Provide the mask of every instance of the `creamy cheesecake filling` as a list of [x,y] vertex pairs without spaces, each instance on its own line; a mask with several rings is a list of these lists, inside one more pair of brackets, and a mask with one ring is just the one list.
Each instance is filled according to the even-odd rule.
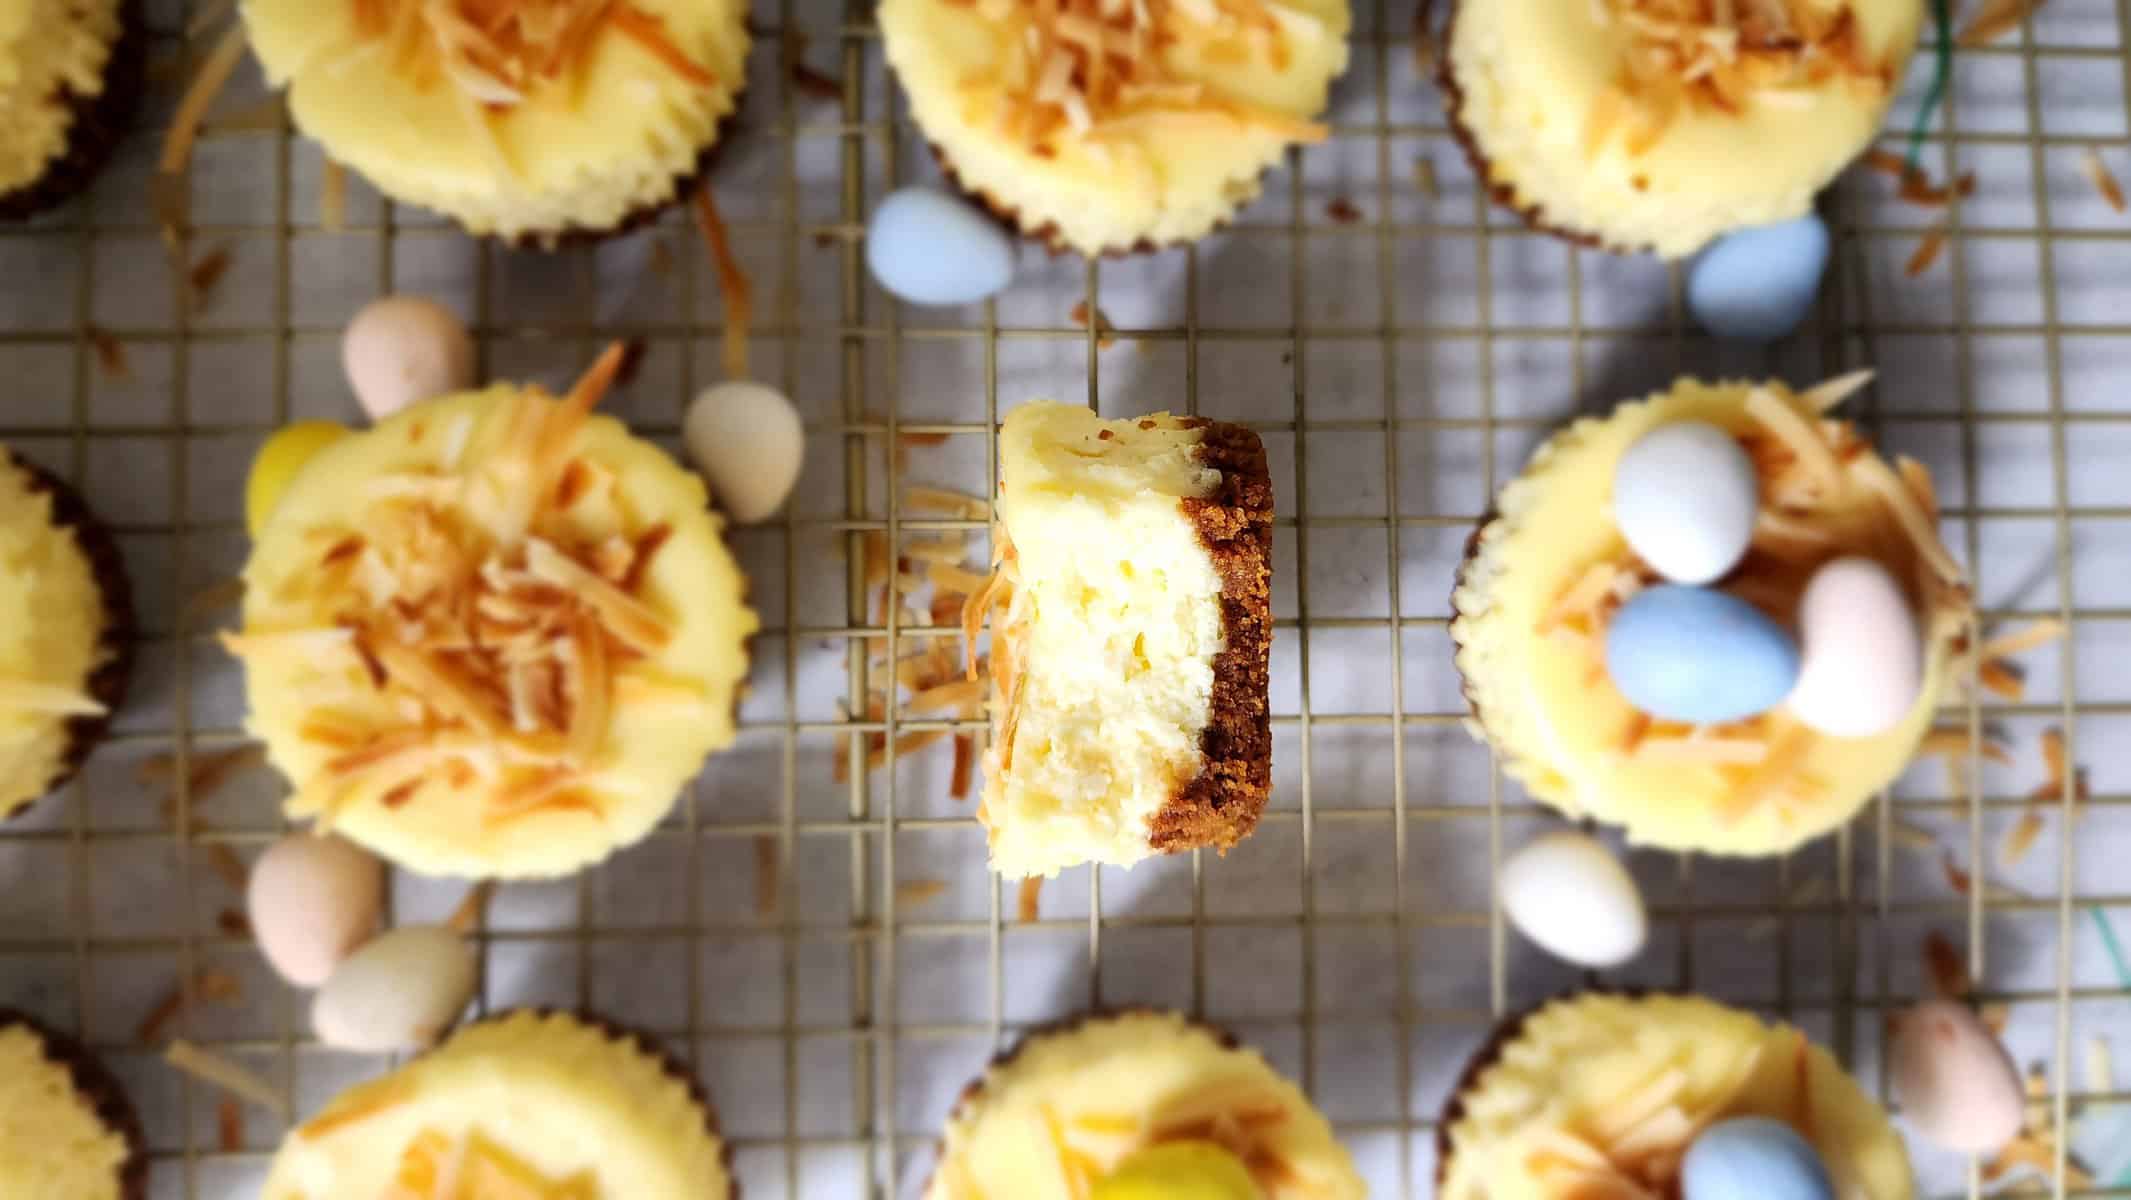
[[92,1100],[82,1095],[68,1065],[48,1057],[44,1041],[32,1029],[19,1025],[0,1026],[0,1200],[120,1200],[123,1169],[132,1152],[123,1133],[104,1124]]
[[1142,243],[1158,246],[1203,236],[1259,193],[1259,175],[1279,161],[1291,143],[1321,141],[1326,131],[1314,119],[1325,107],[1331,81],[1345,69],[1350,18],[1345,0],[1085,0],[1056,6],[1021,0],[885,0],[879,11],[886,55],[908,95],[918,124],[962,183],[1030,232],[1085,253],[1128,250]]
[[1455,90],[1455,116],[1484,162],[1484,176],[1539,223],[1625,250],[1653,249],[1665,258],[1688,255],[1722,232],[1794,218],[1808,211],[1813,196],[1863,150],[1878,129],[1917,39],[1923,8],[1917,0],[1477,0],[1456,6],[1447,51],[1447,76]]
[[522,1011],[467,1027],[439,1048],[395,1072],[346,1091],[286,1137],[273,1163],[262,1200],[340,1200],[345,1197],[402,1197],[408,1200],[619,1200],[626,1198],[684,1197],[720,1200],[733,1192],[713,1117],[665,1063],[635,1043],[567,1015]]
[[52,495],[0,452],[0,611],[11,615],[0,623],[0,818],[41,797],[64,769],[74,744],[70,721],[103,715],[105,706],[88,693],[90,676],[104,661],[105,604],[94,570],[72,530],[55,524]]
[[1548,1200],[1585,1195],[1640,1200],[1675,1194],[1680,1160],[1696,1134],[1719,1120],[1744,1116],[1769,1117],[1789,1124],[1817,1150],[1843,1200],[1910,1200],[1912,1183],[1904,1144],[1886,1116],[1825,1050],[1810,1044],[1802,1033],[1696,997],[1589,995],[1549,1003],[1516,1026],[1451,1102],[1439,1191],[1444,1200]]
[[1150,855],[1150,822],[1205,762],[1201,739],[1212,718],[1215,660],[1223,648],[1222,581],[1182,502],[1211,495],[1221,486],[1221,473],[1200,461],[1198,430],[1167,414],[1110,423],[1077,406],[1041,402],[1010,412],[1001,435],[1001,572],[1012,593],[993,653],[996,733],[988,757],[983,807],[995,869],[1007,876],[1048,875],[1081,861],[1130,864]]
[[614,420],[587,412],[620,360],[612,351],[566,398],[508,385],[431,401],[322,451],[295,476],[262,532],[246,569],[245,629],[226,643],[246,661],[251,727],[295,789],[287,805],[419,872],[489,876],[553,875],[585,864],[648,833],[709,753],[734,739],[733,694],[747,670],[746,638],[758,627],[701,480]]
[[330,154],[394,197],[447,213],[473,233],[550,240],[573,229],[604,230],[673,198],[678,181],[691,176],[743,84],[749,39],[738,0],[633,0],[605,5],[583,0],[539,0],[505,10],[514,20],[474,22],[466,7],[401,0],[245,0],[243,11],[252,42],[272,84],[287,86],[293,119]]
[[1213,1141],[1245,1163],[1266,1200],[1358,1200],[1366,1190],[1330,1127],[1299,1089],[1272,1069],[1261,1056],[1175,1014],[1140,1011],[1087,1019],[1065,1029],[1035,1034],[987,1071],[950,1117],[926,1200],[1073,1200],[1137,1150],[1178,1140]]
[[0,0],[0,196],[36,182],[66,151],[73,126],[75,99],[102,94],[104,70],[120,31],[119,0]]

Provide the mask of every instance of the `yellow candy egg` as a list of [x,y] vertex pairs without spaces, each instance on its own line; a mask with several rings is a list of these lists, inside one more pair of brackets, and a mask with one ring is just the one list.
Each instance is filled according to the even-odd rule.
[[247,527],[250,534],[256,537],[291,482],[300,470],[321,451],[350,434],[344,426],[329,421],[303,421],[286,426],[270,437],[261,448],[251,467],[246,487],[245,504]]
[[1186,1141],[1165,1142],[1131,1154],[1093,1188],[1091,1200],[1261,1200],[1262,1194],[1240,1157],[1212,1141]]

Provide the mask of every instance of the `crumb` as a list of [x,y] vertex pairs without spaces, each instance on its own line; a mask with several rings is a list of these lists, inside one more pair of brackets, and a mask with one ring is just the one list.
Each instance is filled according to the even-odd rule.
[[85,325],[85,333],[95,350],[99,366],[104,378],[117,382],[131,382],[134,377],[124,344],[107,331],[93,324]]
[[[1108,350],[1114,343],[1114,339],[1111,335],[1115,328],[1106,316],[1099,308],[1094,311],[1094,327],[1097,334],[1096,342],[1099,349]],[[1084,300],[1075,303],[1069,315],[1072,324],[1076,327],[1086,329],[1089,325],[1089,306]]]
[[954,760],[951,778],[950,797],[957,800],[965,799],[970,791],[975,755],[975,739],[973,735],[962,733],[954,736]]
[[1039,918],[1039,904],[1041,891],[1044,880],[1039,876],[1030,876],[1021,880],[1018,893],[1017,910],[1018,920],[1024,923],[1033,922]]
[[217,1108],[218,1133],[220,1148],[225,1152],[237,1152],[243,1147],[245,1138],[243,1113],[241,1107],[234,1098],[225,1096],[218,1101]]
[[2124,191],[2095,148],[2089,147],[2081,156],[2081,170],[2113,211],[2120,214],[2127,212],[2127,203]]
[[1364,214],[1346,197],[1337,197],[1326,203],[1325,212],[1328,218],[1340,224],[1351,224],[1359,222]]
[[250,940],[254,934],[247,917],[241,912],[231,908],[224,908],[218,912],[216,922],[218,929],[227,936],[243,940]]
[[195,307],[203,310],[211,304],[218,285],[226,275],[233,262],[233,252],[225,245],[211,250],[190,267],[187,278]]
[[779,868],[779,848],[777,839],[771,835],[764,834],[755,836],[753,843],[754,854],[755,906],[757,915],[768,916],[777,912],[780,891]]
[[1905,276],[1911,278],[1919,277],[1929,270],[1942,254],[1947,238],[1947,228],[1943,224],[1935,225],[1927,231],[1904,267]]

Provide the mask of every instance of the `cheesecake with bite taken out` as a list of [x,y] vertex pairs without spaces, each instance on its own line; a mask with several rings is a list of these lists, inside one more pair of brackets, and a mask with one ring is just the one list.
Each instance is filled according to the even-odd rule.
[[1038,401],[1009,412],[1000,435],[1001,475],[993,586],[970,602],[969,628],[1002,605],[992,629],[993,729],[980,816],[988,831],[993,868],[1008,877],[1045,876],[1086,861],[1127,866],[1156,854],[1234,845],[1253,830],[1270,794],[1269,660],[1272,492],[1264,451],[1257,435],[1242,427],[1165,414],[1107,422],[1083,407]]

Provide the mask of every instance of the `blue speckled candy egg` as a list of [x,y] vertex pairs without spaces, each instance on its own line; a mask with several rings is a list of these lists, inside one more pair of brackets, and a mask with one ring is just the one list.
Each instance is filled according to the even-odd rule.
[[1835,1192],[1827,1170],[1816,1150],[1786,1123],[1763,1117],[1742,1117],[1719,1122],[1702,1133],[1691,1145],[1681,1165],[1682,1200],[1833,1200]]
[[1715,336],[1757,342],[1775,341],[1793,332],[1809,313],[1830,256],[1830,233],[1818,214],[1810,213],[1795,220],[1738,231],[1723,237],[1706,249],[1689,268],[1686,293],[1689,310],[1698,324]]
[[913,187],[894,191],[874,210],[867,233],[866,256],[870,272],[883,288],[907,302],[928,305],[959,305],[980,301],[1005,288],[1013,276],[1013,244],[1005,232],[985,214],[960,198],[933,189]]
[[1800,671],[1800,652],[1790,634],[1754,607],[1727,593],[1685,585],[1660,584],[1637,592],[1617,612],[1606,635],[1606,665],[1615,685],[1633,706],[1659,719],[1703,724],[1728,722],[1756,715],[1780,704],[1791,691]]

